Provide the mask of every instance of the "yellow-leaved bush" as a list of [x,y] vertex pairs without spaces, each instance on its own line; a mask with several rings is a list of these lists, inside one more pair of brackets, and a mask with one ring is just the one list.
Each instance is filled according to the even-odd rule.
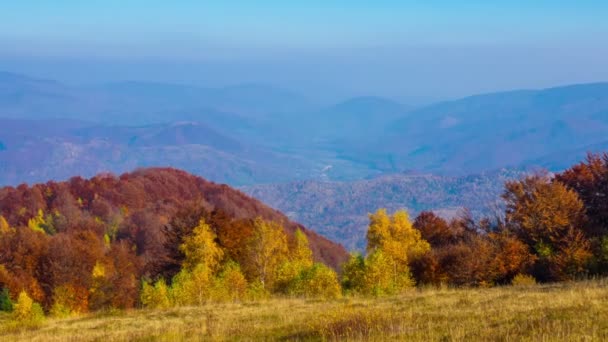
[[39,303],[34,302],[30,296],[25,291],[21,291],[18,296],[17,300],[13,307],[13,311],[11,315],[11,319],[14,324],[18,326],[22,326],[27,327],[32,326],[36,326],[42,323],[45,319],[44,312],[42,308]]
[[430,251],[430,244],[422,238],[420,232],[414,228],[408,214],[405,210],[400,210],[389,216],[385,209],[380,209],[374,213],[369,215],[370,221],[367,237],[368,242],[366,258],[359,254],[353,254],[350,259],[343,267],[343,275],[342,282],[346,290],[363,294],[380,295],[397,293],[415,285],[410,273],[409,262],[414,259],[421,256]]

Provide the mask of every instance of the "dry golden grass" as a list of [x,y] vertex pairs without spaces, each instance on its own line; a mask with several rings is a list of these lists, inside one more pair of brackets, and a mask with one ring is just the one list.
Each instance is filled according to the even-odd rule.
[[[470,341],[481,340],[504,341],[608,341],[608,280],[596,280],[576,283],[522,287],[505,287],[482,289],[421,289],[399,296],[375,299],[363,298],[346,298],[334,301],[312,301],[292,299],[274,299],[257,303],[225,304],[211,304],[201,307],[178,308],[158,311],[142,310],[88,315],[65,319],[48,319],[39,329],[18,331],[5,329],[0,332],[0,341],[150,341],[265,340],[378,340],[439,341]],[[0,325],[7,323],[7,316],[1,316]]]

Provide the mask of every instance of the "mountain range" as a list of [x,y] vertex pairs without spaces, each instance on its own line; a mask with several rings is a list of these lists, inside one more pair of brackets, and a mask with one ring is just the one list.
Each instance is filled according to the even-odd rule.
[[167,166],[179,168],[214,181],[236,186],[351,248],[361,248],[367,213],[379,207],[405,207],[414,212],[433,209],[450,216],[463,206],[482,213],[481,203],[491,203],[501,191],[503,181],[537,167],[558,171],[584,158],[586,153],[608,150],[608,83],[581,84],[536,90],[520,90],[471,96],[415,108],[383,97],[359,96],[329,105],[316,103],[296,93],[273,86],[250,84],[215,89],[188,85],[128,81],[97,85],[77,86],[0,71],[0,186],[67,179],[75,175],[90,177],[101,172],[123,173],[140,167]]
[[533,165],[536,160],[544,160],[543,165],[555,171],[563,167],[563,160],[553,154],[576,153],[579,158],[585,155],[583,151],[598,149],[595,145],[605,145],[608,140],[608,83],[574,85],[541,90],[518,91],[474,96],[463,99],[441,103],[413,111],[393,123],[388,132],[389,138],[384,142],[374,144],[374,150],[389,155],[395,168],[400,169],[412,165],[421,170],[446,174],[465,174],[504,167],[515,167]]
[[217,181],[238,185],[247,185],[305,180],[355,180],[408,171],[446,175],[464,175],[495,170],[505,167],[518,169],[539,166],[557,170],[583,157],[587,151],[600,151],[608,145],[608,83],[574,85],[540,90],[524,90],[480,95],[414,108],[385,98],[368,96],[352,98],[329,106],[319,105],[293,92],[270,86],[249,84],[215,89],[196,86],[142,82],[120,82],[100,85],[76,86],[9,73],[0,73],[0,184],[60,179],[76,174],[87,176],[103,171],[123,172],[139,166],[176,166]]

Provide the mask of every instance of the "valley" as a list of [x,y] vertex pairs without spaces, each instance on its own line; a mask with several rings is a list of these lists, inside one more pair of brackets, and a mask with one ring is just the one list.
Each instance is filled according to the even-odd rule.
[[491,216],[500,210],[503,205],[499,198],[504,190],[504,183],[509,180],[517,179],[525,174],[523,171],[502,170],[476,175],[454,177],[418,174],[398,174],[384,175],[370,179],[346,182],[328,181],[304,181],[279,184],[266,184],[242,187],[243,191],[269,205],[282,211],[292,219],[305,225],[327,237],[344,245],[349,250],[363,250],[366,242],[365,235],[369,221],[368,214],[382,208],[392,211],[406,208],[413,217],[423,211],[432,211],[449,220],[463,214],[464,210],[469,210],[474,217]]
[[292,218],[353,249],[361,249],[364,244],[365,215],[382,206],[391,210],[405,208],[415,213],[429,209],[451,219],[466,207],[476,216],[488,215],[501,192],[503,182],[539,168],[559,171],[584,158],[587,153],[606,150],[608,125],[608,84],[602,83],[478,95],[415,108],[381,97],[357,97],[325,107],[287,90],[261,85],[245,85],[215,89],[185,85],[138,82],[124,82],[80,87],[8,73],[0,73],[0,186],[68,179],[74,175],[90,177],[102,172],[118,174],[143,167],[168,166],[185,170],[213,181],[238,186],[249,194],[288,214]]
[[608,1],[441,1],[67,1],[3,1],[0,10],[0,341],[608,341],[608,39]]

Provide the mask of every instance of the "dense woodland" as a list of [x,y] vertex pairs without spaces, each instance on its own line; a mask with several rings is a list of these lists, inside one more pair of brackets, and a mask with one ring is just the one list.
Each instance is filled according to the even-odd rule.
[[347,252],[342,247],[288,220],[284,215],[225,185],[219,185],[174,169],[145,169],[117,177],[110,175],[100,175],[89,180],[77,177],[65,182],[52,182],[30,186],[25,185],[0,189],[0,287],[7,289],[14,301],[22,290],[47,310],[51,309],[58,297],[68,297],[76,311],[87,311],[111,307],[128,308],[138,305],[142,279],[156,280],[162,278],[170,281],[180,270],[186,254],[179,248],[202,220],[212,227],[213,241],[223,252],[222,261],[243,264],[250,259],[246,250],[257,223],[264,222],[280,227],[286,241],[292,243],[298,230],[310,243],[313,259],[336,268],[347,258]]
[[99,310],[200,304],[211,301],[255,300],[273,295],[330,298],[346,295],[380,295],[397,293],[415,286],[436,285],[465,286],[489,286],[523,282],[554,282],[605,275],[608,270],[608,155],[588,155],[587,160],[557,175],[540,173],[506,183],[503,197],[506,209],[491,217],[476,221],[466,212],[449,222],[430,212],[423,212],[412,220],[404,209],[391,214],[382,209],[370,215],[366,253],[348,255],[342,247],[290,221],[283,215],[224,185],[218,185],[174,169],[147,169],[120,176],[102,175],[86,180],[77,177],[67,181],[0,189],[0,307],[27,318],[33,312],[63,315]]

